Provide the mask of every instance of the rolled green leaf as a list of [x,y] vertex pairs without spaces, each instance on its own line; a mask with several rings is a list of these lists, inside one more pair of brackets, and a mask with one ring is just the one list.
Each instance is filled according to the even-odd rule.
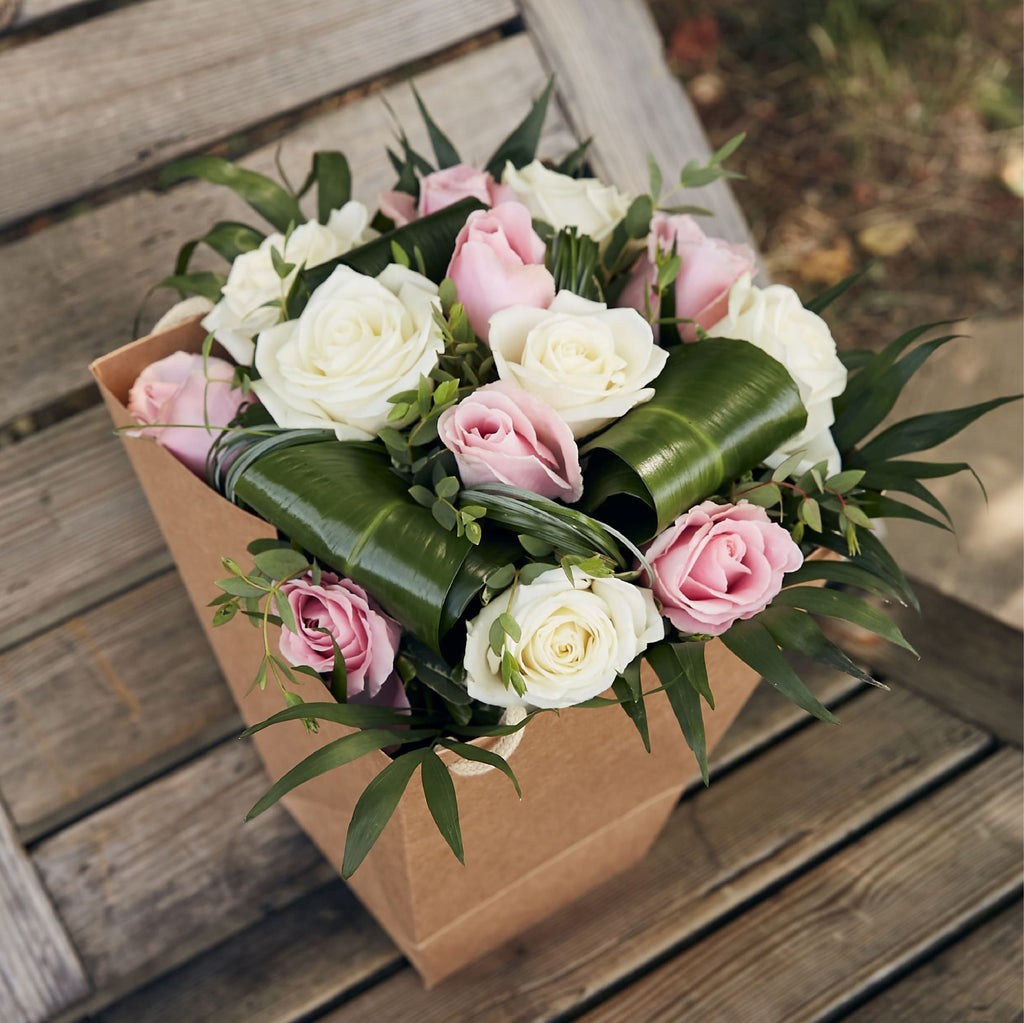
[[489,573],[509,561],[506,549],[472,544],[439,526],[429,511],[409,498],[406,483],[393,473],[386,455],[365,444],[321,442],[271,450],[245,469],[235,485],[235,496],[321,562],[366,588],[390,615],[435,650],[440,652],[442,638],[463,615]]
[[583,448],[590,458],[586,473],[586,491],[578,507],[602,521],[616,525],[634,539],[649,539],[683,512],[756,465],[805,425],[806,415],[795,383],[781,364],[748,342],[731,339],[714,339],[676,347],[654,385],[657,394],[647,403],[637,406]]

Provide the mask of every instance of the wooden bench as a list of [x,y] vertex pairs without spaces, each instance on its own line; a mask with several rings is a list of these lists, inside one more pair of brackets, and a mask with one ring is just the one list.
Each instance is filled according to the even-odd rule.
[[[368,202],[391,183],[382,90],[416,140],[421,135],[405,76],[412,69],[425,100],[468,156],[487,155],[555,70],[558,90],[543,149],[554,155],[591,134],[593,169],[625,189],[645,188],[647,150],[668,170],[709,151],[696,117],[660,58],[660,45],[641,0],[383,0],[371,4],[304,0],[158,0],[100,5],[69,0],[26,0],[0,46],[0,282],[7,322],[0,348],[0,426],[19,441],[0,448],[3,598],[0,614],[0,1020],[232,1021],[481,1019],[760,1020],[932,1018],[933,1004],[953,1018],[968,1004],[993,1021],[1016,1013],[1021,938],[1019,634],[927,590],[925,624],[906,623],[922,663],[867,645],[859,653],[894,683],[893,694],[864,690],[849,678],[818,671],[813,686],[844,720],[839,730],[812,723],[765,686],[717,753],[712,790],[689,793],[646,862],[521,939],[429,993],[280,807],[244,827],[240,817],[266,785],[204,640],[85,367],[92,358],[130,339],[134,312],[149,286],[170,270],[178,245],[216,220],[247,216],[227,192],[192,182],[158,195],[151,187],[162,164],[194,151],[240,154],[243,165],[300,179],[314,148],[343,148],[356,172],[356,195]],[[715,232],[742,239],[746,229],[729,191],[714,185],[697,198],[716,212]],[[146,303],[146,324],[173,300],[165,293]]]

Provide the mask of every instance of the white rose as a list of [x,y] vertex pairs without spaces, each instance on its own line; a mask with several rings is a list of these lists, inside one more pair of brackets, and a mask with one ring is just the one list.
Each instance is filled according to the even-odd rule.
[[507,161],[502,178],[503,183],[514,190],[519,201],[529,209],[533,217],[548,223],[558,230],[573,225],[600,244],[607,240],[616,224],[623,219],[630,205],[630,198],[595,178],[575,178],[550,170],[537,159],[519,170]]
[[647,386],[663,369],[668,353],[655,344],[651,326],[636,310],[628,308],[609,309],[604,304],[588,300],[568,291],[558,293],[548,310],[516,305],[495,313],[490,320],[489,342],[499,376],[544,399],[570,426],[577,439],[612,423],[635,405],[649,400],[656,391]]
[[[286,241],[284,235],[276,233],[267,236],[257,249],[239,255],[233,262],[220,300],[203,321],[203,325],[239,364],[250,365],[253,360],[253,338],[261,331],[279,322],[281,315],[280,306],[266,304],[279,302],[287,295],[299,267],[312,267],[333,259],[372,239],[377,233],[368,227],[369,215],[365,206],[354,200],[332,211],[326,226],[310,220],[296,227]],[[271,252],[273,248],[297,268],[282,281],[273,266]]]
[[[574,568],[572,584],[560,567],[542,574],[530,584],[506,592],[492,600],[468,626],[465,660],[469,696],[494,706],[570,707],[600,694],[610,686],[618,674],[651,643],[664,638],[664,625],[651,591],[616,578],[594,578]],[[489,629],[496,618],[507,610],[520,626],[521,636],[517,643],[507,639],[507,647],[516,659],[527,689],[523,697],[503,684],[499,659],[489,647]]]
[[730,289],[728,314],[708,330],[709,336],[735,338],[751,342],[782,364],[794,379],[807,414],[806,426],[764,461],[773,469],[793,454],[804,455],[795,471],[798,475],[818,463],[826,461],[830,475],[841,470],[841,458],[829,431],[834,419],[832,400],[845,390],[847,373],[837,354],[835,343],[825,321],[805,308],[794,290],[778,284],[762,288],[752,285],[749,274],[744,274]]
[[311,427],[332,428],[340,440],[369,440],[385,425],[392,406],[387,399],[396,392],[416,387],[420,378],[435,367],[444,342],[433,320],[434,308],[439,308],[438,287],[425,277],[405,267],[392,264],[374,279],[341,264],[314,292],[300,317],[268,328],[258,336],[255,361],[260,377],[252,387],[278,426],[300,428]]

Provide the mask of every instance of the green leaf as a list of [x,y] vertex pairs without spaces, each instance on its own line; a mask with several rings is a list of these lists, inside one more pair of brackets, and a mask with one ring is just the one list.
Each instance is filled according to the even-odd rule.
[[916,610],[920,610],[918,601],[906,576],[884,546],[872,532],[866,532],[859,536],[860,552],[852,557],[848,557],[845,539],[827,530],[815,540],[823,547],[847,558],[849,563],[867,571],[905,597],[908,603]]
[[[861,507],[865,513],[873,518],[902,518],[921,522],[950,532],[954,531],[949,521],[943,521],[916,507],[889,497],[877,495],[866,495],[861,500]],[[852,519],[851,513],[852,509],[848,506],[845,510],[847,519]],[[948,516],[944,508],[940,505],[942,512]]]
[[424,256],[427,277],[436,283],[444,279],[457,236],[471,212],[486,207],[475,198],[467,198],[404,226],[383,234],[377,238],[330,261],[305,270],[299,275],[309,294],[332,274],[338,265],[347,265],[366,275],[377,276],[392,260],[392,243],[398,244],[407,252],[412,252],[418,245]]
[[796,607],[813,613],[846,620],[877,634],[917,656],[916,652],[903,636],[895,624],[882,612],[857,596],[837,590],[800,586],[785,589],[774,598],[773,606]]
[[729,339],[713,339],[675,347],[655,384],[655,397],[631,410],[581,449],[590,456],[585,494],[577,506],[605,522],[629,530],[633,537],[649,538],[672,522],[677,516],[757,464],[802,427],[807,418],[795,384],[782,365],[748,342]]
[[715,709],[715,701],[710,687],[705,657],[706,647],[705,642],[685,642],[672,644],[676,658],[692,688],[702,695],[711,709]]
[[292,224],[300,224],[306,220],[295,198],[273,180],[253,171],[239,167],[224,159],[207,156],[197,156],[174,162],[165,167],[159,176],[159,187],[164,188],[184,179],[193,177],[230,188],[280,232],[285,233]]
[[425,724],[425,719],[400,712],[392,708],[359,704],[333,703],[305,703],[302,713],[296,713],[291,708],[280,711],[268,718],[251,726],[241,733],[241,737],[248,737],[272,725],[305,717],[335,722],[352,728],[367,729],[403,728]]
[[723,163],[726,159],[734,153],[746,138],[746,132],[741,132],[731,138],[716,151],[711,158],[710,163],[715,165]]
[[243,579],[232,576],[216,581],[215,585],[225,592],[236,596],[261,598],[267,595],[268,590],[255,585]]
[[410,83],[414,97],[426,127],[439,169],[449,168],[462,162],[460,156],[448,137],[435,122],[429,113],[415,86]]
[[842,296],[848,289],[862,278],[869,271],[870,267],[865,268],[845,278],[833,286],[822,292],[806,303],[805,308],[814,313],[819,315],[838,298]]
[[647,152],[647,163],[648,169],[650,195],[656,203],[661,195],[663,180],[661,169],[652,153]]
[[[838,719],[820,703],[809,690],[780,651],[775,641],[762,624],[752,619],[735,623],[719,638],[730,651],[761,674],[767,681],[798,706],[822,721],[838,724]],[[835,592],[815,589],[815,592]]]
[[276,607],[282,623],[282,627],[294,633],[298,633],[299,630],[290,604],[286,596],[279,588],[274,591],[274,599]]
[[953,436],[987,412],[1010,402],[1021,399],[1021,394],[993,399],[962,408],[924,414],[904,420],[889,427],[859,450],[853,452],[849,460],[851,467],[870,466],[872,462],[889,459],[899,455],[930,449]]
[[421,778],[425,799],[429,810],[441,834],[461,863],[465,861],[456,795],[453,781],[447,767],[431,749],[428,755],[423,757],[421,764]]
[[887,599],[892,598],[904,604],[902,590],[860,565],[845,561],[838,561],[827,559],[806,560],[801,568],[785,576],[784,585],[799,585],[818,580],[823,580],[857,587]]
[[560,162],[555,168],[556,172],[574,177],[578,171],[584,166],[587,151],[592,141],[592,137],[583,141]]
[[633,692],[631,687],[625,678],[619,676],[613,681],[612,688],[618,698],[625,713],[635,725],[647,752],[651,752],[650,736],[645,704],[642,693],[638,695]]
[[308,560],[305,556],[292,548],[275,547],[253,555],[253,560],[257,568],[269,578],[275,580],[280,580],[303,573],[309,568]]
[[634,199],[627,211],[623,222],[628,237],[635,240],[646,238],[650,230],[650,225],[653,212],[653,206],[650,195],[642,195]]
[[647,649],[646,657],[663,685],[686,742],[695,755],[705,785],[709,784],[709,772],[707,759],[706,740],[702,714],[700,695],[694,687],[688,683],[684,666],[679,660],[676,647],[667,643],[659,643]]
[[355,805],[347,834],[342,870],[342,878],[349,879],[365,858],[393,814],[415,770],[432,752],[428,749],[405,753],[386,766],[368,785]]
[[171,275],[162,279],[154,288],[166,287],[175,289],[182,295],[192,294],[201,296],[216,304],[220,300],[222,287],[226,282],[226,276],[219,273],[207,271],[199,271],[191,273]]
[[[437,733],[432,730],[398,732],[390,730],[369,729],[350,734],[330,742],[315,751],[286,773],[259,799],[246,816],[245,820],[252,820],[273,805],[283,796],[301,784],[365,755],[396,743],[418,741],[432,736]],[[309,703],[289,708],[300,718],[305,717],[316,719],[316,715],[309,713]]]
[[501,771],[508,777],[514,786],[518,797],[522,797],[521,787],[511,767],[505,759],[489,750],[463,743],[450,739],[442,739],[440,744],[451,750],[464,759],[486,764]]
[[530,163],[535,158],[546,114],[548,104],[554,85],[554,75],[552,75],[540,97],[535,101],[528,114],[500,145],[487,162],[486,169],[500,182],[506,162],[510,162],[518,169]]
[[472,700],[462,682],[462,676],[449,666],[446,661],[425,645],[406,635],[403,640],[403,651],[415,667],[417,679],[455,706],[469,706]]
[[756,620],[766,628],[774,641],[782,648],[802,654],[816,661],[837,669],[864,682],[876,686],[881,686],[872,676],[850,660],[844,652],[824,635],[815,621],[808,613],[792,608],[773,606],[756,616]]
[[318,220],[322,224],[326,224],[332,211],[343,207],[351,199],[351,172],[347,159],[340,151],[316,151],[313,156],[312,173],[316,180],[317,188]]
[[[234,486],[234,496],[290,538],[313,557],[370,591],[387,612],[437,651],[443,636],[461,619],[487,574],[509,562],[508,549],[493,540],[476,546],[436,524],[431,513],[409,497],[406,483],[392,471],[389,457],[374,445],[326,440],[273,448],[243,467]],[[237,456],[231,471],[245,458],[245,452]]]
[[206,234],[183,245],[178,255],[175,268],[175,275],[182,275],[186,273],[193,253],[197,246],[205,244],[228,262],[233,262],[238,255],[258,248],[265,237],[261,232],[245,224],[229,221],[222,221],[215,224]]

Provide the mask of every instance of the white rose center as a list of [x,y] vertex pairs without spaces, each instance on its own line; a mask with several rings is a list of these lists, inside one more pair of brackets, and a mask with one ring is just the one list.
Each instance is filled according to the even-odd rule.
[[546,377],[556,383],[595,393],[605,393],[620,389],[626,382],[628,364],[616,351],[615,337],[610,327],[597,317],[576,317],[563,315],[553,317],[538,324],[527,334],[521,360],[523,369]]

